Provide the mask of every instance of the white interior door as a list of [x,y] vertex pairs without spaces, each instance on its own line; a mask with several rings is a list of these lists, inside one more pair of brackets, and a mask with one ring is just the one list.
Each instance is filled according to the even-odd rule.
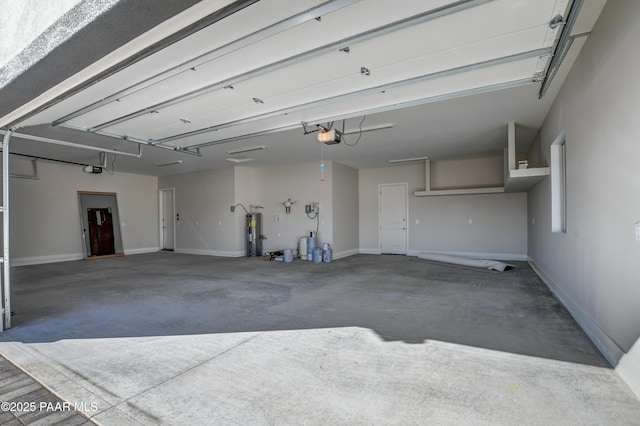
[[161,213],[160,211],[161,222],[160,224],[161,228],[160,232],[161,238],[161,248],[164,250],[175,250],[175,241],[174,234],[175,230],[174,219],[174,189],[160,190]]
[[379,232],[380,250],[382,254],[407,254],[407,184],[379,185]]

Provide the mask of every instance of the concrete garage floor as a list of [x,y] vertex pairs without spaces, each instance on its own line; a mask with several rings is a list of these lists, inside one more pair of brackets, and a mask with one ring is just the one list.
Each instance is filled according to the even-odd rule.
[[169,253],[157,253],[106,259],[13,268],[14,327],[0,336],[0,352],[67,401],[89,407],[85,414],[102,425],[146,424],[189,425],[300,425],[525,424],[609,425],[640,424],[640,402],[526,263],[518,263],[518,271],[495,274],[435,264],[408,257],[359,255],[325,264],[268,262],[258,258],[217,258]]

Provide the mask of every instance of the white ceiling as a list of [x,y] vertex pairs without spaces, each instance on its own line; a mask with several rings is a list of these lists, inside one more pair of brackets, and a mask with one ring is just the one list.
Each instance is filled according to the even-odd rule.
[[[247,157],[254,159],[242,165],[264,166],[319,160],[322,146],[314,133],[305,135],[301,122],[306,122],[310,131],[330,122],[339,129],[353,130],[391,124],[394,128],[346,135],[346,143],[325,146],[324,158],[360,168],[385,166],[391,159],[429,156],[436,159],[500,154],[507,143],[506,127],[509,120],[518,123],[518,144],[524,150],[536,134],[584,38],[576,39],[548,93],[541,99],[537,96],[562,26],[551,28],[549,23],[557,13],[566,18],[570,0],[475,0],[452,2],[440,0],[405,0],[397,3],[386,0],[289,1],[285,0],[262,0],[183,39],[27,119],[19,132],[135,153],[139,144],[144,144],[142,158],[118,157],[114,170],[159,175],[231,166],[226,158]],[[90,164],[97,163],[98,152],[16,139],[11,151]],[[605,1],[586,1],[573,33],[590,31]],[[263,144],[266,149],[243,154],[226,154],[230,151]],[[181,160],[181,164],[160,167],[156,165]],[[370,75],[362,75],[363,66]]]

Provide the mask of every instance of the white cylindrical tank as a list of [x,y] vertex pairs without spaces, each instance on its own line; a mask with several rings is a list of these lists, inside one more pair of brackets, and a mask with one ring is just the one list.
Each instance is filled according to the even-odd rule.
[[298,251],[300,259],[305,260],[307,260],[307,246],[308,242],[307,241],[307,237],[302,237],[301,239],[300,237]]

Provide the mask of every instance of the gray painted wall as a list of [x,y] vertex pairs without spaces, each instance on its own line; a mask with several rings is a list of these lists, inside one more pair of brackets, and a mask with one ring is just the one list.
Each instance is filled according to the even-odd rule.
[[[315,219],[309,219],[305,213],[305,205],[313,201],[320,202],[320,223],[318,235],[320,244],[326,242],[333,244],[333,196],[332,192],[333,170],[332,162],[325,162],[325,182],[320,182],[319,162],[311,162],[291,165],[283,167],[255,168],[254,173],[255,184],[254,203],[263,206],[264,223],[263,230],[268,239],[264,241],[265,249],[280,249],[297,247],[299,237],[308,236],[311,231],[315,232],[317,223]],[[299,202],[291,208],[291,214],[285,214],[285,209],[282,203],[289,198]],[[274,221],[277,215],[279,222]]]
[[84,255],[78,191],[103,192],[112,192],[117,194],[123,250],[127,253],[133,253],[158,250],[158,205],[157,178],[153,177],[120,173],[94,175],[83,173],[80,166],[74,166],[38,161],[38,180],[10,178],[11,200],[11,256],[13,265],[83,259]]
[[434,161],[430,162],[431,190],[445,189],[455,189],[475,187],[500,187],[504,185],[504,157],[501,155],[492,157],[460,159],[456,160]]
[[529,192],[529,255],[541,274],[600,347],[614,365],[623,353],[628,351],[640,335],[640,271],[637,266],[640,255],[640,243],[634,239],[634,223],[640,220],[640,175],[638,170],[640,123],[638,112],[640,104],[640,57],[635,53],[640,42],[640,1],[609,1],[573,67],[542,127],[539,138],[532,150],[549,160],[549,145],[563,129],[566,133],[568,226],[566,235],[550,233],[550,179],[546,179]]
[[356,253],[359,248],[359,231],[358,222],[359,218],[358,185],[359,174],[357,170],[333,161],[333,173],[332,177],[333,191],[333,249],[335,253]]
[[[180,222],[176,228],[176,250],[181,252],[228,256],[242,256],[245,252],[244,228],[245,224],[245,212],[240,206],[231,214],[229,206],[241,203],[249,210],[252,204],[264,206],[259,210],[263,215],[263,233],[267,238],[263,243],[265,251],[297,247],[299,238],[316,231],[317,221],[307,217],[303,206],[314,201],[320,201],[319,239],[321,243],[328,242],[334,246],[334,252],[353,253],[358,249],[358,175],[357,170],[327,161],[325,169],[325,182],[320,181],[319,165],[314,162],[281,167],[235,167],[159,178],[159,189],[175,188],[176,214],[180,214]],[[292,205],[291,214],[286,214],[282,203],[289,198],[299,203]],[[336,228],[341,235],[335,240]],[[333,221],[336,216],[340,216],[340,221]],[[340,205],[336,206],[337,199]]]
[[226,168],[164,177],[160,177],[158,181],[158,189],[164,189],[175,188],[175,213],[180,219],[176,224],[176,251],[185,253],[230,256],[237,255],[234,249],[236,236],[236,221],[235,214],[230,212],[230,206],[235,204],[234,168]]
[[526,224],[527,206],[527,193],[415,197],[412,192],[425,190],[425,167],[422,162],[408,165],[375,169],[359,170],[360,230],[360,247],[364,252],[378,253],[378,185],[392,183],[408,183],[409,193],[408,228],[409,254],[415,254],[421,251],[449,252],[467,255],[508,259],[525,259],[527,246]]

